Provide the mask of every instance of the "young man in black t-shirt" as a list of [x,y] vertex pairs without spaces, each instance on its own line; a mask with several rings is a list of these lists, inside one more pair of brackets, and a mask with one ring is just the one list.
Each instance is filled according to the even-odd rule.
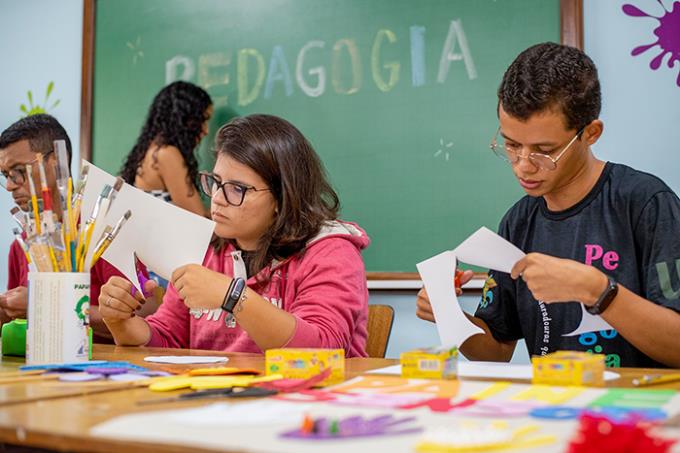
[[[475,360],[508,361],[512,356],[517,340],[525,338],[530,355],[541,355],[558,350],[590,351],[605,354],[607,366],[647,367],[680,366],[680,199],[658,178],[623,165],[598,160],[589,149],[603,133],[603,123],[599,119],[601,97],[597,71],[591,59],[578,49],[551,43],[532,46],[520,54],[507,70],[498,91],[498,113],[500,126],[491,150],[511,164],[512,171],[527,194],[506,213],[499,226],[499,234],[523,250],[527,256],[515,264],[511,274],[491,270],[475,315],[468,317],[486,332],[471,337],[461,345],[461,351],[469,358]],[[566,336],[577,329],[586,310],[603,318],[613,329]],[[418,294],[417,316],[434,321],[425,289]],[[468,270],[463,277],[463,283],[472,277]]]

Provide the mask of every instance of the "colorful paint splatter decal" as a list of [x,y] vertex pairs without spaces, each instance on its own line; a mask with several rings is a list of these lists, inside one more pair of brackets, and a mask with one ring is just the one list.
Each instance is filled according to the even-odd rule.
[[[634,48],[631,53],[632,56],[637,56],[650,49],[659,45],[661,52],[650,61],[650,68],[657,71],[661,66],[666,55],[671,54],[666,64],[670,68],[675,68],[675,62],[680,62],[680,1],[674,1],[671,11],[668,11],[661,0],[656,0],[664,9],[664,14],[660,17],[655,16],[647,13],[635,6],[630,4],[624,4],[622,10],[626,15],[634,17],[647,17],[657,19],[659,23],[658,27],[653,30],[657,38],[655,42]],[[680,88],[680,67],[679,69],[676,84]]]
[[487,279],[483,288],[482,295],[482,299],[480,302],[480,307],[485,308],[493,302],[493,293],[492,289],[496,287],[497,285],[496,281],[494,280],[493,276],[489,275]]

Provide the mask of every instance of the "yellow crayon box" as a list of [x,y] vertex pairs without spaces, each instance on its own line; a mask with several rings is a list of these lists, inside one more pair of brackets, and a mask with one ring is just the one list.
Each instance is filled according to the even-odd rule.
[[407,378],[451,379],[455,379],[457,375],[458,349],[455,347],[440,347],[423,348],[401,353],[400,360],[402,372],[402,377]]
[[267,375],[276,374],[282,374],[285,378],[298,379],[306,379],[314,376],[320,373],[327,368],[331,368],[331,375],[318,385],[323,386],[338,383],[344,381],[345,375],[345,353],[343,349],[286,348],[288,349],[271,349],[266,351],[265,355]]
[[604,386],[605,355],[601,354],[595,354],[577,351],[557,351],[543,356],[532,357],[533,372],[532,383],[539,384],[574,386]]

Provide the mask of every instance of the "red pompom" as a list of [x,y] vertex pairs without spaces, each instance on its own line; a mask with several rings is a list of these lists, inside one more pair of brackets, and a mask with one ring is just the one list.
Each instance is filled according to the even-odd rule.
[[574,453],[661,453],[668,452],[677,441],[663,438],[654,435],[652,431],[655,425],[645,422],[636,417],[631,417],[623,421],[614,421],[604,416],[586,413],[579,418],[579,426],[568,446],[567,453]]

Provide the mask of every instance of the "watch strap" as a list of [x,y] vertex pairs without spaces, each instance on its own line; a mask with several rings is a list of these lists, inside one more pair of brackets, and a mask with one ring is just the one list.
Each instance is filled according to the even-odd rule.
[[618,284],[612,277],[608,277],[608,285],[598,298],[596,302],[591,306],[585,306],[587,312],[594,315],[599,315],[605,311],[611,303],[616,296],[618,292]]
[[221,308],[231,314],[241,297],[244,292],[246,287],[245,280],[242,278],[236,278],[232,280],[232,281],[225,295]]

